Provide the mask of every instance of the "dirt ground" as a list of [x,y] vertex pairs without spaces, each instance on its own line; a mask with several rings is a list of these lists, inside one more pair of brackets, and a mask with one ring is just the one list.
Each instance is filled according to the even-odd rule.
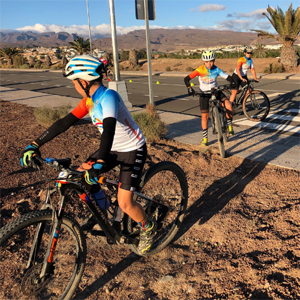
[[[199,59],[171,59],[166,58],[162,59],[152,59],[151,62],[152,72],[166,72],[166,68],[169,67],[171,72],[192,72],[186,69],[189,67],[193,69],[198,67],[203,64],[203,61]],[[279,64],[277,58],[253,58],[254,67],[257,73],[264,73],[264,69],[272,64],[274,65]],[[235,70],[237,63],[236,57],[231,59],[216,59],[215,65],[227,73],[230,74]],[[139,62],[140,66],[139,70],[144,71],[148,70],[147,60],[140,60]],[[120,66],[123,66],[124,69],[129,67],[129,61],[123,61],[125,62],[120,62]],[[295,72],[300,73],[300,65],[296,68]]]
[[[221,160],[217,150],[211,147],[204,149],[199,146],[192,146],[169,140],[164,140],[148,145],[148,161],[158,162],[168,160],[173,161],[182,167],[186,174],[189,186],[189,199],[185,220],[173,242],[157,255],[146,257],[135,256],[126,246],[108,245],[103,237],[88,236],[87,242],[88,252],[87,263],[84,274],[74,299],[158,299],[162,300],[189,299],[300,299],[300,199],[299,172],[269,165],[232,156]],[[32,108],[1,101],[1,215],[2,225],[22,214],[41,207],[41,201],[38,196],[43,186],[38,183],[40,177],[30,169],[21,168],[19,158],[21,151],[35,138],[45,130],[36,123]],[[98,138],[96,129],[90,124],[80,124],[73,127],[41,148],[42,155],[48,157],[71,157],[76,166],[98,147]],[[76,205],[73,211],[76,215]]]

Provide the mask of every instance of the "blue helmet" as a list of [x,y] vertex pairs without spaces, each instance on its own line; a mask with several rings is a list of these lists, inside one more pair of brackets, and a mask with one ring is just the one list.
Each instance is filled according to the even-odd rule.
[[104,63],[97,58],[93,56],[89,55],[79,55],[81,56],[76,56],[69,61],[65,68],[64,75],[66,77],[71,80],[78,79],[82,79],[88,81],[92,81],[103,77],[103,73],[107,73],[105,68]]

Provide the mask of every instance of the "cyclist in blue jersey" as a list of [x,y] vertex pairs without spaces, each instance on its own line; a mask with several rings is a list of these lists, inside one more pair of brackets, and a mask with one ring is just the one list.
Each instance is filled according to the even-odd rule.
[[[156,225],[146,214],[141,205],[133,200],[133,193],[138,185],[139,181],[147,155],[147,149],[144,136],[141,130],[133,119],[120,96],[116,91],[108,89],[102,84],[102,80],[103,76],[106,72],[103,62],[93,56],[87,55],[75,56],[65,67],[64,76],[72,81],[76,90],[83,98],[79,103],[76,108],[65,117],[57,121],[51,126],[39,137],[28,146],[24,150],[21,157],[21,164],[27,166],[33,154],[36,153],[40,154],[39,148],[46,143],[66,130],[89,113],[93,124],[97,127],[101,134],[101,142],[98,150],[87,158],[86,162],[81,165],[79,170],[85,171],[85,179],[95,199],[97,200],[97,195],[101,195],[98,180],[100,174],[108,171],[120,164],[118,199],[119,207],[129,216],[140,225],[141,229],[138,251],[142,254],[147,252],[151,248],[152,240]],[[85,231],[91,229],[97,223],[92,216],[82,227]]]
[[[200,85],[200,92],[210,91],[213,87],[218,87],[217,81],[217,77],[220,76],[230,82],[232,81],[232,77],[228,75],[220,69],[214,64],[216,55],[213,51],[207,50],[202,53],[202,59],[205,63],[199,67],[190,74],[183,79],[188,89],[188,95],[194,95],[195,93],[194,89],[190,86],[190,80],[198,76]],[[201,144],[204,146],[208,146],[208,129],[209,107],[209,100],[211,96],[207,95],[208,96],[201,96],[199,100],[200,109],[201,113],[201,122],[203,133],[203,139]],[[232,120],[232,106],[224,94],[225,93],[220,93],[221,100],[224,104],[226,108],[227,113],[226,115],[229,135],[233,135]]]

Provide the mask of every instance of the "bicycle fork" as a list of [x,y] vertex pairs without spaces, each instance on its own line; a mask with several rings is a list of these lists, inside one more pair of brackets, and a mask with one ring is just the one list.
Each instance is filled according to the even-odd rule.
[[[53,271],[54,267],[53,261],[56,248],[61,227],[64,210],[64,204],[65,196],[61,193],[59,209],[57,212],[50,202],[51,199],[50,196],[50,190],[48,189],[46,198],[45,202],[42,207],[42,210],[49,208],[53,209],[52,210],[52,221],[54,221],[51,231],[46,253],[43,263],[41,271],[39,275],[39,280],[42,282],[46,280],[50,275]],[[28,261],[26,266],[26,270],[28,270],[33,266],[36,261],[37,256],[41,245],[41,243],[45,228],[45,223],[40,223],[37,227],[31,250]]]

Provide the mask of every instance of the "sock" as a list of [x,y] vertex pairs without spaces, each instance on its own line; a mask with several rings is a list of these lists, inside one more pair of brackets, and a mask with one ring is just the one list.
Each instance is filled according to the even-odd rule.
[[232,126],[232,119],[227,119],[227,126]]
[[143,220],[144,221],[138,222],[138,223],[141,228],[146,231],[152,228],[153,227],[153,223],[152,220],[147,217]]
[[208,129],[203,129],[202,134],[203,132],[203,138],[208,138]]

